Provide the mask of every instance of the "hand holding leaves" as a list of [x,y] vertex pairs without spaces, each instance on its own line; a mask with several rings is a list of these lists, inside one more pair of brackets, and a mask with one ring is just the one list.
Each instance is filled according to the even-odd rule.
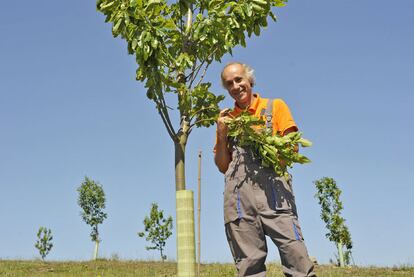
[[264,121],[252,115],[247,112],[243,112],[240,116],[227,120],[226,123],[229,129],[228,136],[234,140],[237,145],[244,147],[250,147],[261,160],[263,166],[273,168],[276,173],[280,176],[288,176],[287,167],[292,167],[294,163],[298,163],[302,164],[312,162],[307,157],[295,151],[296,145],[300,145],[303,147],[308,147],[312,145],[310,141],[302,137],[302,134],[298,132],[293,132],[283,136],[276,134],[274,135],[264,127]]

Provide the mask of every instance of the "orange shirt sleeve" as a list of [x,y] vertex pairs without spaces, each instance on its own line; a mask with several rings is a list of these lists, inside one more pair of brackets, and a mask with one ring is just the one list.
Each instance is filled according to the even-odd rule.
[[274,130],[281,135],[284,135],[284,132],[288,129],[292,127],[294,127],[297,132],[298,128],[292,116],[288,106],[287,105],[282,99],[275,99],[273,103],[273,126]]

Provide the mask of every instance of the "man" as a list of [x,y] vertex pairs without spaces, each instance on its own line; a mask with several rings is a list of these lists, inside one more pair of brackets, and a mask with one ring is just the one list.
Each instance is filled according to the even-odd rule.
[[217,122],[217,140],[215,148],[215,162],[220,172],[225,173],[224,213],[225,227],[227,239],[238,270],[238,276],[266,276],[265,260],[267,253],[267,248],[265,235],[269,236],[278,247],[284,274],[292,277],[307,276],[316,276],[313,272],[313,265],[309,258],[298,221],[295,203],[291,185],[291,178],[278,177],[273,169],[261,167],[261,162],[248,147],[243,148],[227,138],[228,129],[225,123],[226,118],[238,116],[242,111],[246,110],[258,117],[267,118],[270,126],[276,134],[284,135],[298,130],[287,106],[281,99],[271,100],[262,98],[257,94],[253,94],[252,89],[255,81],[253,71],[249,66],[237,62],[228,64],[223,70],[221,75],[222,83],[230,95],[235,101],[235,106],[233,110],[226,109],[221,112]]

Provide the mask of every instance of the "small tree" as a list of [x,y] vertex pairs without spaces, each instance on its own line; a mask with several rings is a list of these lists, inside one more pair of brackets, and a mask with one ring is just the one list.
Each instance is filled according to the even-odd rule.
[[325,177],[318,180],[314,181],[317,191],[315,195],[321,206],[321,218],[326,224],[326,228],[330,231],[325,235],[328,239],[336,244],[338,251],[338,264],[342,267],[350,264],[351,250],[353,245],[352,244],[350,232],[345,224],[345,219],[341,215],[341,210],[343,209],[343,205],[340,199],[341,191],[337,186],[335,180],[332,178]]
[[159,250],[161,256],[162,262],[168,257],[162,253],[165,247],[166,241],[172,234],[172,228],[173,220],[171,216],[165,219],[164,217],[163,210],[158,210],[158,206],[156,203],[152,203],[152,209],[151,207],[150,217],[146,216],[143,222],[145,227],[145,232],[139,232],[138,235],[140,238],[146,236],[146,240],[151,242],[154,246],[147,246],[146,249],[149,250]]
[[44,261],[45,258],[51,250],[53,246],[53,245],[52,241],[53,237],[51,233],[51,230],[46,228],[47,227],[40,227],[37,233],[37,237],[38,239],[36,242],[35,247],[38,249],[42,259]]
[[77,190],[79,193],[78,203],[82,210],[81,214],[82,218],[86,223],[92,227],[92,230],[90,234],[92,240],[95,244],[93,259],[96,260],[98,255],[98,249],[100,241],[98,227],[99,224],[103,223],[104,219],[107,218],[107,214],[103,210],[105,207],[105,194],[102,185],[92,180],[85,176],[85,180]]

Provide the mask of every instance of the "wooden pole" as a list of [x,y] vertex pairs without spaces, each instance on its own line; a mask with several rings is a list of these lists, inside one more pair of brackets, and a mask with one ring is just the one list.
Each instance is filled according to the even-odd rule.
[[201,254],[200,247],[201,243],[200,242],[200,224],[201,204],[201,158],[202,152],[203,151],[199,150],[198,159],[198,206],[197,226],[197,253],[198,261],[197,272],[197,276],[200,277],[200,252]]

